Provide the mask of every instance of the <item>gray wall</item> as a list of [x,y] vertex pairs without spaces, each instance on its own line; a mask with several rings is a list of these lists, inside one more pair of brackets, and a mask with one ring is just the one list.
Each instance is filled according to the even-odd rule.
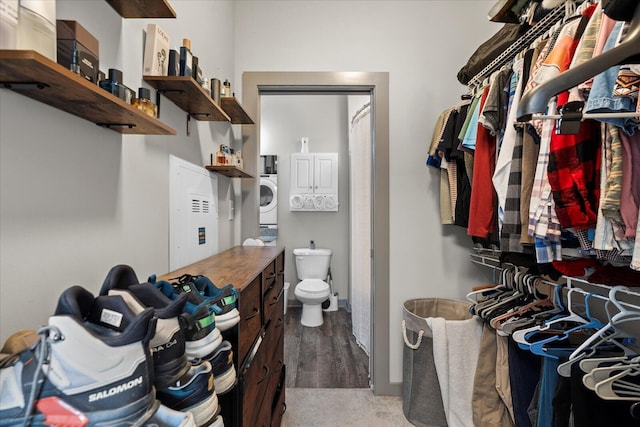
[[[236,145],[235,136],[241,133],[228,123],[192,122],[191,136],[186,135],[186,114],[166,98],[162,99],[160,120],[177,130],[177,136],[124,136],[5,89],[0,89],[0,341],[4,340],[17,329],[40,327],[54,311],[59,294],[70,285],[81,285],[96,294],[109,268],[120,263],[132,265],[141,281],[153,273],[168,272],[168,158],[171,153],[195,164],[204,165],[220,143]],[[100,69],[117,68],[123,71],[125,84],[135,89],[142,85],[143,30],[149,22],[156,22],[170,35],[174,48],[182,44],[182,38],[190,38],[194,52],[209,75],[216,75],[233,80],[233,1],[172,1],[177,19],[123,19],[104,1],[57,0],[57,19],[77,20],[100,41]],[[228,201],[238,197],[237,180],[219,177],[220,211],[220,250],[226,249],[239,241],[239,220],[228,221]]]
[[[261,95],[261,154],[278,154],[278,245],[286,246],[285,280],[291,284],[289,299],[294,303],[293,287],[298,283],[295,266],[295,260],[292,252],[294,248],[307,247],[310,240],[314,240],[318,248],[332,248],[331,270],[333,278],[334,292],[338,292],[340,300],[348,297],[349,263],[349,195],[347,95]],[[339,169],[339,210],[335,212],[299,212],[289,210],[290,168],[291,153],[300,152],[300,139],[304,136],[309,137],[309,153],[337,152]]]

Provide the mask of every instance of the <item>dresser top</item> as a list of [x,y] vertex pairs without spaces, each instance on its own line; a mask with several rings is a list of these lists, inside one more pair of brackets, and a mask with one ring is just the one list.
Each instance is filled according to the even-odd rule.
[[172,280],[184,274],[197,275],[203,275],[209,278],[218,288],[230,284],[240,291],[254,280],[285,248],[278,246],[237,246],[217,254],[158,277],[158,280]]

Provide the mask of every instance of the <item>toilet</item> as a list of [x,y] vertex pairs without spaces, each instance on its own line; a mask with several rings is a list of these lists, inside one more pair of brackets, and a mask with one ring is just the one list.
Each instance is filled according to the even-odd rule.
[[302,304],[302,310],[301,325],[309,327],[316,327],[323,324],[322,303],[330,297],[330,286],[325,280],[328,276],[329,269],[332,250],[320,248],[316,249],[298,248],[293,250],[296,265],[297,277],[301,280],[296,286],[294,292],[295,296]]

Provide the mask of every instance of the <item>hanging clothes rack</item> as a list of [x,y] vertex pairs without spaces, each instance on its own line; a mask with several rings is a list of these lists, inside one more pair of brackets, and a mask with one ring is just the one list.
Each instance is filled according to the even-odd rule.
[[515,57],[527,47],[531,45],[535,40],[542,36],[557,23],[564,19],[566,10],[565,6],[562,5],[555,8],[511,45],[469,81],[468,86],[475,88],[479,87],[485,79],[491,75],[495,71],[512,61]]
[[[639,59],[638,46],[640,42],[640,5],[637,5],[633,16],[630,21],[630,26],[624,41],[617,46],[575,67],[565,71],[559,75],[545,82],[523,95],[517,109],[517,121],[524,122],[530,120],[533,114],[544,112],[547,108],[549,100],[554,96],[577,85],[607,69],[613,66],[628,63],[637,63]],[[616,112],[612,114],[608,117],[619,117]]]

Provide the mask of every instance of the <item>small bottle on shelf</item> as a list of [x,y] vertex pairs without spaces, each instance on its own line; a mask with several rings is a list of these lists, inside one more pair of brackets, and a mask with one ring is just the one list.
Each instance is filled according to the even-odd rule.
[[193,64],[193,56],[191,50],[191,43],[190,39],[183,39],[183,46],[180,47],[180,76],[193,76],[192,68]]
[[208,95],[209,97],[213,96],[211,94],[210,80],[208,78],[204,78],[202,84],[201,82],[201,86]]
[[224,96],[221,91],[221,97],[232,97],[233,95],[231,91],[231,84],[228,79],[225,79],[224,83],[223,84],[224,92]]
[[243,169],[243,160],[241,150],[236,150],[236,166],[241,169]]
[[123,75],[121,71],[117,69],[108,69],[108,78],[104,80],[99,81],[99,86],[103,89],[109,92],[118,97],[124,101],[130,104],[134,98],[135,92],[122,83],[123,79]]
[[224,146],[225,145],[221,144],[217,153],[216,154],[216,165],[222,165],[226,164],[226,154],[224,151]]
[[211,95],[214,101],[218,104],[220,103],[221,91],[221,84],[220,80],[216,78],[212,78],[210,81],[211,89]]
[[151,100],[150,90],[141,86],[138,91],[138,97],[133,99],[132,105],[144,112],[150,116],[156,118],[157,116],[157,107]]

